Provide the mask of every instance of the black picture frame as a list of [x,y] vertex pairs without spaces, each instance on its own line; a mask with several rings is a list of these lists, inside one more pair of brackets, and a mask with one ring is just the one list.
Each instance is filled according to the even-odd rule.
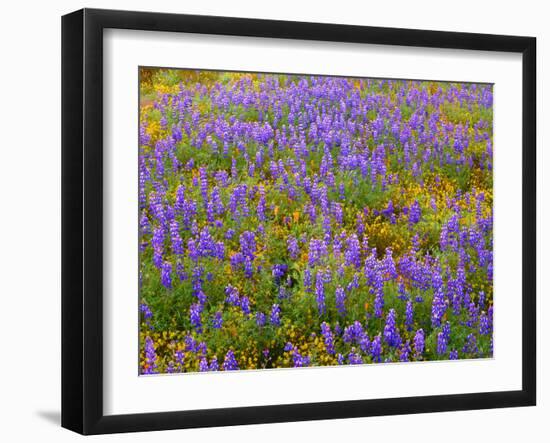
[[[83,9],[64,16],[62,20],[62,426],[82,434],[95,434],[310,420],[524,406],[536,405],[536,74],[536,38],[524,37],[401,29],[173,14]],[[522,389],[515,391],[493,392],[299,404],[275,405],[122,415],[103,415],[103,300],[102,296],[103,240],[103,110],[103,31],[108,28],[324,41],[522,53],[522,156],[523,160],[522,193]]]

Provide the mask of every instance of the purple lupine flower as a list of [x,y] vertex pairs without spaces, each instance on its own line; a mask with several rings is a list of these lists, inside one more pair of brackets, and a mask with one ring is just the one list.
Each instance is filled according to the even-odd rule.
[[214,246],[213,257],[217,258],[218,260],[223,261],[225,257],[225,245],[223,241],[219,241],[221,242],[216,242]]
[[381,355],[382,351],[381,336],[377,334],[372,341],[371,346],[371,355],[374,362],[381,362]]
[[270,322],[275,326],[280,326],[280,316],[281,310],[279,305],[277,304],[273,304],[272,307],[270,314]]
[[208,370],[211,371],[217,371],[219,370],[219,366],[218,361],[216,357],[212,357],[210,361]]
[[162,265],[163,261],[164,247],[164,242],[165,232],[163,226],[159,224],[154,230],[152,244],[154,252],[153,258],[153,262],[156,267],[160,269]]
[[323,315],[326,311],[325,298],[325,290],[324,285],[325,283],[323,273],[322,271],[318,271],[316,277],[316,281],[315,292],[318,311],[319,315]]
[[414,311],[413,304],[411,301],[407,301],[405,315],[405,325],[408,331],[411,331],[413,326],[413,317]]
[[343,182],[342,181],[339,185],[338,189],[339,191],[339,196],[340,200],[345,200],[345,186]]
[[443,224],[443,225],[440,232],[440,238],[439,242],[441,250],[445,251],[447,249],[449,242],[449,237],[448,228],[447,224]]
[[226,354],[222,366],[222,367],[224,371],[238,370],[239,368],[238,364],[235,357],[233,350],[229,349]]
[[160,119],[160,125],[162,129],[166,129],[167,127],[167,119],[165,115],[162,115]]
[[199,303],[201,307],[205,305],[207,300],[207,297],[203,290],[199,290],[196,295]]
[[415,352],[415,356],[418,360],[419,359],[421,358],[424,351],[424,347],[425,343],[424,333],[423,329],[419,329],[416,333],[413,342]]
[[375,249],[365,261],[364,272],[368,284],[371,288],[370,292],[375,294],[374,309],[375,317],[380,318],[383,316],[383,310],[385,302],[384,297],[384,279],[383,279],[381,267],[376,258],[376,252]]
[[209,223],[213,223],[215,219],[214,206],[212,201],[210,199],[207,203],[206,208],[206,216],[207,220]]
[[167,289],[171,289],[172,287],[172,275],[171,277],[172,269],[172,265],[169,261],[164,261],[162,265],[161,272],[161,281],[162,285],[166,287]]
[[408,216],[410,225],[411,224],[416,224],[420,221],[421,217],[421,210],[420,205],[416,199],[415,201],[410,207]]
[[189,334],[185,336],[184,340],[187,352],[196,352],[197,350],[197,343],[195,339],[190,335]]
[[395,217],[394,210],[394,208],[392,200],[389,200],[389,201],[386,208],[380,212],[384,215],[388,218],[393,222]]
[[196,330],[199,333],[203,332],[202,331],[202,318],[201,320],[202,306],[198,303],[193,303],[190,307],[189,313],[190,317],[190,321],[192,325]]
[[176,361],[176,363],[179,367],[182,372],[185,360],[185,354],[183,350],[176,350],[174,354]]
[[361,264],[360,243],[356,234],[353,234],[348,237],[347,242],[347,247],[344,255],[345,259],[345,263],[348,267],[352,265],[358,268],[362,265]]
[[274,264],[272,268],[272,275],[274,278],[276,283],[279,284],[281,280],[285,275],[287,271],[288,267],[287,265],[283,264]]
[[229,304],[233,306],[239,306],[240,304],[240,297],[239,292],[237,288],[232,286],[233,285],[227,285],[225,288],[225,292],[226,296],[225,301]]
[[292,354],[293,362],[293,366],[296,367],[304,367],[309,366],[309,365],[311,361],[309,356],[302,356],[299,351],[297,347],[293,346],[291,343],[287,343],[285,347],[285,351],[290,351]]
[[403,343],[400,349],[400,353],[399,358],[401,362],[408,362],[411,351],[410,342],[408,339],[405,343]]
[[199,168],[200,182],[200,189],[203,200],[205,206],[205,208],[208,203],[208,180],[206,168],[202,167]]
[[338,225],[341,226],[343,223],[343,208],[341,204],[337,202],[332,202],[331,206],[331,210]]
[[256,249],[256,240],[253,232],[245,231],[240,236],[239,240],[241,247],[241,253],[244,258],[244,273],[247,278],[251,278],[254,271],[252,265],[252,263],[255,257]]
[[433,273],[433,283],[434,293],[432,303],[431,317],[432,327],[439,327],[441,324],[441,320],[446,310],[447,305],[446,304],[443,285],[443,280],[441,276],[441,269],[435,269]]
[[176,273],[180,281],[182,281],[187,280],[188,276],[186,272],[185,271],[184,265],[179,261],[176,264]]
[[332,355],[335,353],[334,344],[334,336],[331,330],[329,325],[325,322],[324,321],[321,325],[321,331],[324,338],[324,342],[327,353]]
[[236,182],[238,178],[238,172],[237,168],[236,159],[234,156],[232,159],[231,175],[232,181]]
[[255,319],[256,317],[256,324],[260,327],[264,326],[266,321],[266,315],[262,312],[258,311],[256,314]]
[[348,354],[348,358],[349,364],[354,365],[359,364],[363,364],[363,360],[360,354],[354,351],[355,348],[352,348],[352,351]]
[[345,302],[346,300],[346,295],[344,289],[340,286],[338,286],[335,292],[336,306],[337,309],[340,314],[340,315],[345,316],[346,312]]
[[479,331],[480,335],[488,335],[490,332],[490,328],[489,319],[486,313],[482,312],[479,319]]
[[323,240],[311,239],[309,244],[308,259],[308,263],[310,267],[314,267],[319,264],[321,264],[321,260],[327,255],[328,251],[326,244]]
[[449,342],[451,335],[451,326],[449,321],[448,321],[443,325],[442,332],[444,337],[447,343]]
[[142,368],[142,374],[153,374],[157,373],[158,364],[157,366],[158,358],[155,350],[153,338],[147,336],[145,339],[145,364]]
[[192,289],[193,295],[197,296],[202,290],[204,268],[201,266],[195,266],[192,271]]
[[212,322],[212,324],[215,329],[219,329],[221,328],[223,324],[223,320],[222,313],[219,311],[217,311],[214,315]]
[[383,265],[384,271],[388,276],[389,279],[396,279],[398,276],[394,260],[393,259],[393,252],[391,248],[386,248],[384,260],[383,261]]
[[146,213],[144,212],[143,212],[141,217],[140,218],[140,234],[143,235],[147,235],[151,234],[151,229],[149,220]]
[[198,344],[197,347],[196,351],[198,354],[205,355],[207,354],[207,344],[203,341]]
[[219,188],[217,186],[212,189],[211,201],[212,209],[214,211],[215,215],[222,215],[224,211],[224,207],[223,203],[221,199]]
[[185,209],[185,200],[186,202],[185,195],[185,186],[181,185],[179,185],[176,191],[176,197],[174,205],[174,209],[176,212],[176,214],[183,215],[183,213]]
[[470,334],[469,334],[466,340],[466,344],[464,346],[462,351],[463,353],[472,354],[478,354],[477,340],[475,335],[472,333]]
[[469,327],[474,327],[478,320],[478,313],[479,311],[477,306],[473,301],[469,303],[468,307],[468,311],[469,317],[467,322],[466,322]]
[[247,257],[250,261],[254,261],[256,250],[256,242],[254,233],[250,231],[244,231],[241,235],[239,239],[241,250],[241,252],[246,259]]
[[260,196],[259,201],[257,205],[257,210],[258,220],[263,221],[267,220],[266,219],[266,207],[265,190],[263,186],[260,186],[259,191]]
[[384,338],[387,344],[392,347],[398,347],[401,343],[401,339],[398,331],[396,327],[396,313],[394,309],[390,309],[386,318],[386,321],[384,329]]
[[245,259],[242,253],[238,252],[231,256],[230,260],[230,264],[232,269],[235,270],[241,269]]
[[248,297],[246,296],[242,296],[240,301],[240,305],[243,313],[246,317],[247,316],[251,313],[250,306],[250,301]]
[[437,336],[437,353],[438,355],[442,355],[446,354],[447,350],[447,340],[444,333],[443,332],[439,332]]
[[209,369],[208,361],[207,361],[206,357],[201,357],[199,361],[199,372],[207,372]]
[[310,268],[306,268],[304,272],[304,286],[306,290],[306,292],[311,292],[312,280],[312,276]]
[[317,213],[316,206],[310,203],[309,203],[307,204],[306,205],[305,212],[309,215],[310,221],[313,224],[315,224],[317,220]]
[[153,316],[153,314],[151,310],[147,304],[145,303],[141,303],[140,306],[140,311],[143,315],[143,318],[148,328],[152,330],[153,328],[151,324],[151,320]]
[[484,310],[485,306],[486,299],[484,291],[479,291],[478,302],[479,307]]
[[459,231],[459,219],[457,215],[458,214],[453,214],[449,220],[447,224],[449,231],[454,233],[458,233]]
[[367,333],[363,333],[359,340],[359,344],[361,351],[365,353],[365,354],[369,354],[371,350],[371,342]]
[[193,238],[189,238],[187,244],[188,255],[190,259],[194,262],[197,262],[199,258],[199,251],[198,251],[196,242]]
[[287,239],[287,247],[290,258],[294,260],[297,259],[299,253],[299,249],[297,239],[293,236],[289,236]]
[[382,288],[382,284],[381,280],[380,280],[377,285],[375,291],[376,289],[374,304],[375,316],[380,319],[383,315],[384,299],[384,293]]
[[363,337],[364,333],[363,327],[359,321],[355,321],[352,325],[348,326],[344,329],[343,337],[344,343],[360,342],[361,338]]
[[450,354],[449,355],[449,360],[458,360],[458,351],[456,350],[451,350]]
[[200,256],[205,257],[216,256],[216,244],[210,232],[210,227],[206,227],[200,231],[199,236],[197,248]]

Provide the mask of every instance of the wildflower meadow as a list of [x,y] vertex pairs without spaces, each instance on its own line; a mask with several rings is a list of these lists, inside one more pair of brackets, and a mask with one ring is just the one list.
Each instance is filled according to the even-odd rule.
[[139,248],[140,374],[216,371],[491,358],[493,353],[493,85],[422,81],[140,68],[139,187]]

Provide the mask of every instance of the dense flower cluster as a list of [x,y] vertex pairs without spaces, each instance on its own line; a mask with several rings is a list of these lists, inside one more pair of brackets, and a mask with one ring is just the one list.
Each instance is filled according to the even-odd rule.
[[139,148],[140,366],[141,374],[219,371],[268,368],[492,357],[493,345],[492,89],[491,85],[152,69],[141,80]]

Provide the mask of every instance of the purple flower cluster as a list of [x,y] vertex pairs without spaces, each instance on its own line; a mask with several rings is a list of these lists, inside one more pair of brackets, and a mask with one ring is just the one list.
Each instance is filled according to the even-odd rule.
[[142,370],[142,374],[153,374],[157,372],[157,355],[155,349],[153,340],[148,335],[145,340],[145,361],[146,363]]
[[[488,85],[324,77],[166,70],[165,75],[154,76],[146,96],[158,95],[140,108],[138,181],[140,270],[141,373],[231,370],[248,368],[273,367],[282,364],[299,367],[323,364],[358,364],[375,362],[470,358],[492,355],[493,314],[492,87]],[[177,338],[167,346],[157,344],[157,338],[168,332]],[[277,355],[284,347],[289,354]]]
[[239,368],[238,363],[235,357],[233,350],[229,349],[226,354],[222,366],[222,367],[224,371],[238,370]]

